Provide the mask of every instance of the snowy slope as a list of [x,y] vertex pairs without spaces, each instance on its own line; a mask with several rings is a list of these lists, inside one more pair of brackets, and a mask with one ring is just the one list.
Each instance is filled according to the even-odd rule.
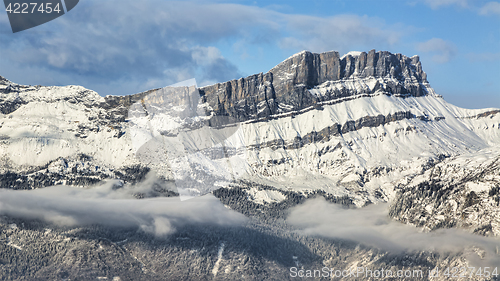
[[[32,265],[33,256],[42,257],[59,247],[60,241],[78,250],[67,251],[63,246],[62,258],[70,252],[68,268],[86,268],[74,254],[80,250],[87,263],[108,265],[114,260],[128,271],[132,268],[141,274],[159,272],[170,275],[175,271],[190,272],[194,260],[213,265],[206,267],[213,276],[242,276],[241,268],[259,268],[258,275],[264,279],[281,270],[277,276],[287,276],[290,265],[314,265],[348,269],[354,266],[365,266],[373,270],[383,267],[401,269],[467,266],[476,266],[474,257],[484,257],[480,249],[467,249],[462,252],[418,251],[395,254],[360,245],[303,236],[283,220],[290,208],[314,196],[324,197],[328,202],[349,207],[389,201],[391,217],[424,230],[459,227],[481,235],[496,236],[500,235],[500,109],[463,109],[448,103],[434,91],[426,80],[417,57],[409,58],[381,53],[377,63],[375,51],[368,53],[351,52],[340,58],[334,54],[316,56],[306,52],[296,54],[269,73],[214,86],[212,97],[185,86],[178,89],[182,95],[166,98],[167,88],[121,97],[105,97],[79,86],[51,87],[18,85],[0,77],[0,189],[30,189],[56,185],[89,186],[110,179],[120,179],[105,185],[107,190],[140,198],[162,196],[202,194],[211,191],[226,207],[251,217],[252,222],[243,228],[215,229],[204,225],[198,230],[190,228],[160,243],[136,231],[105,235],[107,231],[93,226],[88,228],[42,230],[16,220],[18,227],[5,228],[13,219],[0,215],[0,229],[10,237],[0,238],[0,248],[6,249],[5,260],[25,255]],[[296,79],[307,81],[312,76],[294,70],[327,61],[329,55],[338,67],[350,61],[352,71],[324,81],[331,73],[318,71],[318,83],[308,87],[303,83],[293,84]],[[252,101],[261,113],[232,116],[225,108],[249,108]],[[263,264],[263,260],[273,255],[286,255],[290,261],[277,264]],[[401,58],[401,75],[393,75],[398,64],[387,59]],[[328,213],[322,211],[311,214],[324,223],[321,216],[329,217]],[[95,243],[86,243],[81,235],[95,237]],[[119,260],[120,254],[131,260],[133,267]],[[155,175],[170,182],[159,187]],[[108,257],[101,255],[103,248],[113,254]],[[306,61],[305,57],[319,57],[323,60]],[[188,192],[184,194],[178,189],[183,183]],[[231,99],[246,94],[246,99]],[[303,102],[299,97],[314,98]],[[123,183],[145,183],[136,186]],[[174,182],[178,193],[172,192]]]
[[[333,105],[324,106],[323,110],[313,110],[293,117],[287,117],[269,121],[242,125],[245,142],[262,147],[267,143],[282,141],[284,145],[275,149],[269,147],[261,149],[247,151],[248,162],[251,167],[250,178],[258,177],[279,182],[283,187],[312,189],[321,188],[339,195],[364,191],[372,192],[381,188],[388,197],[392,196],[390,183],[406,175],[421,172],[429,160],[444,156],[450,156],[479,150],[500,142],[500,115],[496,114],[487,118],[468,118],[489,110],[469,110],[458,108],[445,102],[442,98],[432,96],[403,98],[381,95],[376,97],[362,98]],[[398,112],[409,112],[414,115],[425,119],[414,118],[401,120],[374,127],[366,127],[337,136],[333,136],[326,140],[305,145],[297,149],[284,149],[288,143],[292,143],[297,136],[304,136],[312,132],[318,132],[329,126],[341,124],[367,116],[390,115]],[[318,183],[311,184],[311,178],[319,179]],[[382,184],[388,185],[388,191]]]
[[[324,82],[307,90],[320,101],[313,106],[264,118],[247,120],[224,129],[198,126],[214,118],[213,113],[203,115],[213,109],[204,100],[186,102],[183,98],[160,101],[160,107],[144,106],[159,103],[154,98],[158,91],[151,91],[132,97],[101,97],[96,93],[77,86],[57,87],[23,86],[4,80],[0,86],[0,146],[1,172],[14,174],[8,184],[12,187],[19,178],[31,183],[35,180],[23,178],[30,175],[59,178],[46,183],[62,183],[70,175],[84,171],[96,181],[118,177],[127,180],[125,170],[136,166],[128,173],[146,173],[150,168],[166,179],[196,178],[199,173],[214,175],[213,185],[238,179],[253,181],[299,192],[322,190],[337,196],[349,195],[360,206],[368,202],[387,201],[396,196],[394,186],[422,173],[445,158],[477,151],[500,144],[500,112],[495,109],[468,110],[449,104],[431,88],[427,81],[417,81],[414,75],[396,78],[391,76],[359,76],[355,73],[346,78]],[[408,88],[421,87],[426,95],[418,96],[393,94],[396,87]],[[186,107],[195,102],[196,108],[191,119],[179,119]],[[144,151],[139,151],[142,145],[154,138],[162,139]],[[178,157],[172,151],[190,151]],[[182,135],[181,141],[172,139]],[[198,184],[208,183],[199,179]],[[306,54],[301,52],[292,58]]]
[[[26,87],[18,86],[16,91],[1,95],[4,101],[18,101],[20,105],[16,110],[7,114],[2,114],[0,133],[4,139],[2,145],[2,155],[16,166],[40,166],[60,157],[67,157],[79,153],[91,155],[106,165],[117,166],[127,160],[128,142],[124,139],[114,137],[117,133],[116,129],[105,120],[107,113],[105,109],[99,108],[99,104],[105,100],[96,93],[79,86],[53,87]],[[5,89],[7,85],[0,85],[0,90]]]
[[499,173],[500,167],[500,146],[496,145],[476,152],[465,154],[445,160],[423,174],[413,178],[410,182],[401,184],[398,188],[399,192],[395,199],[390,213],[394,218],[406,223],[412,224],[429,229],[433,229],[445,227],[457,227],[469,229],[478,234],[500,236],[500,177]]

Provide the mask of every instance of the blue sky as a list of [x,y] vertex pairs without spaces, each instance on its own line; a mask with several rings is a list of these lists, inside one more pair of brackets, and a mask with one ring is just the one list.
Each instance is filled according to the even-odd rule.
[[114,95],[131,94],[164,86],[195,77],[199,85],[206,85],[266,71],[293,54],[305,49],[314,52],[335,50],[342,54],[351,51],[385,50],[410,56],[418,54],[432,86],[451,103],[467,108],[500,107],[500,1],[460,0],[340,1],[184,1],[180,2],[156,0],[80,0],[79,5],[67,14],[46,24],[15,34],[11,31],[6,13],[0,13],[0,74],[16,83],[36,85],[81,85],[96,91],[102,95]]

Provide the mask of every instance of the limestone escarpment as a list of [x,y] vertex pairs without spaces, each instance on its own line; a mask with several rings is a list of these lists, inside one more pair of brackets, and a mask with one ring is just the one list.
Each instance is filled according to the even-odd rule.
[[[216,115],[225,115],[233,117],[239,121],[244,121],[263,118],[268,118],[272,115],[280,114],[302,110],[318,104],[361,94],[368,95],[380,92],[388,95],[403,96],[423,96],[428,94],[428,84],[418,56],[409,58],[401,54],[394,54],[385,51],[377,52],[373,50],[367,53],[363,52],[355,55],[348,54],[342,57],[335,51],[318,54],[305,51],[297,54],[284,61],[266,73],[261,73],[238,79],[201,88],[200,93]],[[371,77],[380,80],[369,88],[360,88],[355,85],[351,88],[345,87],[339,90],[333,90],[326,95],[319,96],[308,91],[327,82],[356,82]]]

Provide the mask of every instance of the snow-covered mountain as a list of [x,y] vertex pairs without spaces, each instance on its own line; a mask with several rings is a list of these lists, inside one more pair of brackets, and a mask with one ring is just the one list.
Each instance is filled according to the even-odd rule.
[[469,229],[475,233],[491,236],[500,236],[500,146],[493,146],[474,152],[468,153],[448,159],[438,164],[407,182],[400,183],[400,190],[391,209],[391,215],[401,221],[431,230],[441,228],[448,228],[455,227]]
[[[346,269],[358,264],[413,269],[441,266],[470,266],[463,253],[445,254],[422,251],[395,256],[383,251],[297,235],[286,221],[287,211],[308,198],[322,196],[329,202],[349,207],[361,207],[376,203],[390,203],[390,216],[396,220],[429,231],[441,228],[459,228],[485,236],[498,236],[500,232],[499,198],[500,109],[463,109],[448,103],[431,88],[418,57],[372,51],[351,53],[341,56],[336,52],[317,54],[304,51],[294,55],[267,72],[197,89],[193,87],[162,88],[128,96],[102,96],[80,86],[51,87],[18,85],[0,76],[0,189],[36,189],[55,185],[88,186],[114,179],[111,190],[141,182],[162,181],[151,189],[130,188],[137,198],[182,195],[181,184],[189,178],[189,195],[211,192],[228,208],[244,214],[253,220],[242,230],[217,229],[212,232],[182,230],[160,250],[154,250],[133,231],[111,243],[107,251],[131,264],[135,278],[161,279],[162,264],[156,257],[165,253],[182,256],[185,262],[171,263],[169,268],[185,266],[190,259],[203,263],[210,256],[216,257],[206,273],[229,280],[248,274],[257,279],[272,276],[281,279],[288,274],[286,266],[335,266]],[[0,218],[0,229],[26,244],[41,233],[33,226],[29,235],[4,223],[15,223],[12,218]],[[62,229],[40,240],[50,249],[70,232]],[[115,237],[108,229],[86,229],[95,236]],[[249,270],[240,263],[250,263],[252,268],[263,266],[265,271]],[[224,250],[232,253],[234,259],[220,259]],[[284,256],[271,254],[266,248],[284,251]],[[212,243],[219,231],[226,241]],[[96,248],[92,237],[83,248]],[[66,246],[79,247],[72,239]],[[267,239],[275,242],[263,245],[260,241]],[[205,250],[205,245],[213,246],[213,250]]]
[[[317,54],[302,52],[289,58],[266,73],[201,88],[199,92],[201,98],[198,104],[209,120],[221,120],[214,117],[227,116],[222,125],[238,125],[228,145],[241,144],[246,148],[243,163],[240,155],[225,155],[229,158],[236,157],[243,170],[238,179],[257,182],[299,192],[322,190],[335,196],[350,196],[358,206],[377,201],[387,201],[395,196],[395,187],[399,181],[421,173],[444,158],[477,151],[500,144],[500,114],[498,109],[471,110],[459,108],[448,103],[431,88],[422,69],[418,56],[410,58],[403,55],[372,51],[343,55],[333,52]],[[106,178],[119,178],[127,182],[139,180],[151,169],[158,171],[167,179],[173,179],[171,174],[160,167],[161,163],[144,163],[133,144],[135,135],[131,131],[129,110],[158,92],[154,90],[136,95],[120,97],[115,96],[101,97],[96,93],[78,86],[52,87],[18,85],[2,78],[0,89],[1,110],[0,149],[2,188],[31,188],[64,183],[69,184],[95,183]],[[170,115],[160,119],[165,125],[175,122]],[[192,141],[195,151],[200,142]]]

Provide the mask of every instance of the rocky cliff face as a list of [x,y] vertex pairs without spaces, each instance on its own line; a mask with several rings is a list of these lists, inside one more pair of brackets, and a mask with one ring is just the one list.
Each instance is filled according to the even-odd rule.
[[[500,110],[491,109],[469,110],[453,106],[434,93],[427,81],[418,58],[373,51],[353,53],[340,57],[337,52],[318,54],[301,51],[265,73],[202,88],[200,103],[191,109],[209,114],[197,120],[181,108],[188,99],[179,96],[151,102],[160,91],[154,90],[130,96],[105,97],[79,86],[51,87],[18,85],[0,77],[0,193],[33,195],[63,185],[69,189],[104,192],[117,201],[128,199],[124,214],[133,209],[129,203],[152,197],[180,196],[174,191],[180,181],[172,179],[172,162],[140,158],[134,150],[134,124],[144,120],[146,134],[156,129],[164,142],[179,129],[187,141],[180,144],[194,152],[184,159],[192,160],[198,170],[192,169],[188,161],[178,161],[188,177],[197,180],[197,171],[220,174],[224,163],[234,172],[229,187],[201,180],[202,185],[218,187],[212,194],[228,208],[251,218],[251,222],[241,227],[209,226],[203,224],[178,228],[176,233],[156,238],[142,227],[116,228],[104,226],[58,227],[46,222],[27,220],[23,212],[33,207],[20,204],[2,204],[10,197],[0,196],[0,280],[48,279],[181,280],[207,280],[262,279],[295,280],[289,274],[289,267],[349,269],[357,265],[372,270],[383,268],[394,270],[426,270],[437,268],[478,266],[468,261],[472,250],[454,254],[423,250],[393,253],[373,247],[343,240],[317,237],[298,232],[286,220],[291,208],[315,197],[353,209],[375,203],[392,202],[391,215],[394,219],[431,230],[446,227],[459,227],[483,235],[499,236],[500,167]],[[153,141],[146,156],[161,156],[176,147]],[[20,210],[20,219],[2,215],[1,209],[12,205],[13,214]],[[213,134],[204,134],[196,125],[208,119]],[[74,205],[61,199],[70,208],[74,214]],[[238,126],[219,126],[235,121]],[[161,105],[157,111],[150,109],[156,103]],[[6,189],[26,189],[31,191],[11,191]],[[442,275],[438,280],[453,280]],[[470,280],[485,280],[474,275]],[[330,214],[318,211],[317,216]],[[159,180],[150,174],[162,176]]]
[[[268,118],[273,115],[299,111],[322,103],[334,101],[341,98],[363,94],[367,95],[374,94],[380,91],[388,95],[417,97],[426,95],[430,92],[427,90],[428,84],[418,56],[410,58],[400,54],[394,54],[384,51],[376,52],[372,50],[367,53],[363,52],[341,56],[335,51],[318,54],[304,51],[289,58],[266,73],[262,73],[202,88],[200,92],[216,114],[232,116],[241,121],[263,118]],[[352,89],[346,88],[331,92],[327,95],[319,96],[308,91],[327,82],[336,82],[362,80],[369,78],[380,78],[377,83],[368,89]]]
[[[210,116],[223,116],[232,118],[209,119],[209,123],[240,122],[232,128],[233,143],[240,143],[245,151],[245,159],[234,159],[241,167],[247,180],[261,180],[287,183],[282,187],[298,189],[322,189],[336,196],[349,195],[360,207],[367,202],[386,201],[394,196],[393,183],[407,174],[419,173],[435,160],[481,149],[500,142],[500,115],[498,111],[461,109],[447,103],[435,93],[428,83],[417,56],[410,58],[403,55],[372,51],[368,52],[350,53],[341,57],[335,52],[317,54],[301,52],[280,63],[269,72],[206,87],[200,90],[201,101],[198,109]],[[101,96],[80,86],[52,87],[19,85],[0,78],[0,163],[0,187],[29,189],[58,184],[87,185],[114,177],[132,183],[143,179],[149,170],[165,169],[165,178],[170,179],[168,165],[157,167],[138,158],[134,150],[133,116],[128,114],[133,104],[142,109],[155,90],[128,96]],[[179,121],[169,113],[155,112],[159,125],[168,127]],[[328,182],[312,186],[309,176],[316,178],[328,177]],[[220,157],[229,159],[234,155],[228,147]],[[144,114],[144,123],[153,122],[153,114]],[[378,183],[383,177],[390,182],[382,186]],[[191,148],[200,150],[202,146],[195,145]],[[333,189],[329,187],[330,182],[337,186]]]

